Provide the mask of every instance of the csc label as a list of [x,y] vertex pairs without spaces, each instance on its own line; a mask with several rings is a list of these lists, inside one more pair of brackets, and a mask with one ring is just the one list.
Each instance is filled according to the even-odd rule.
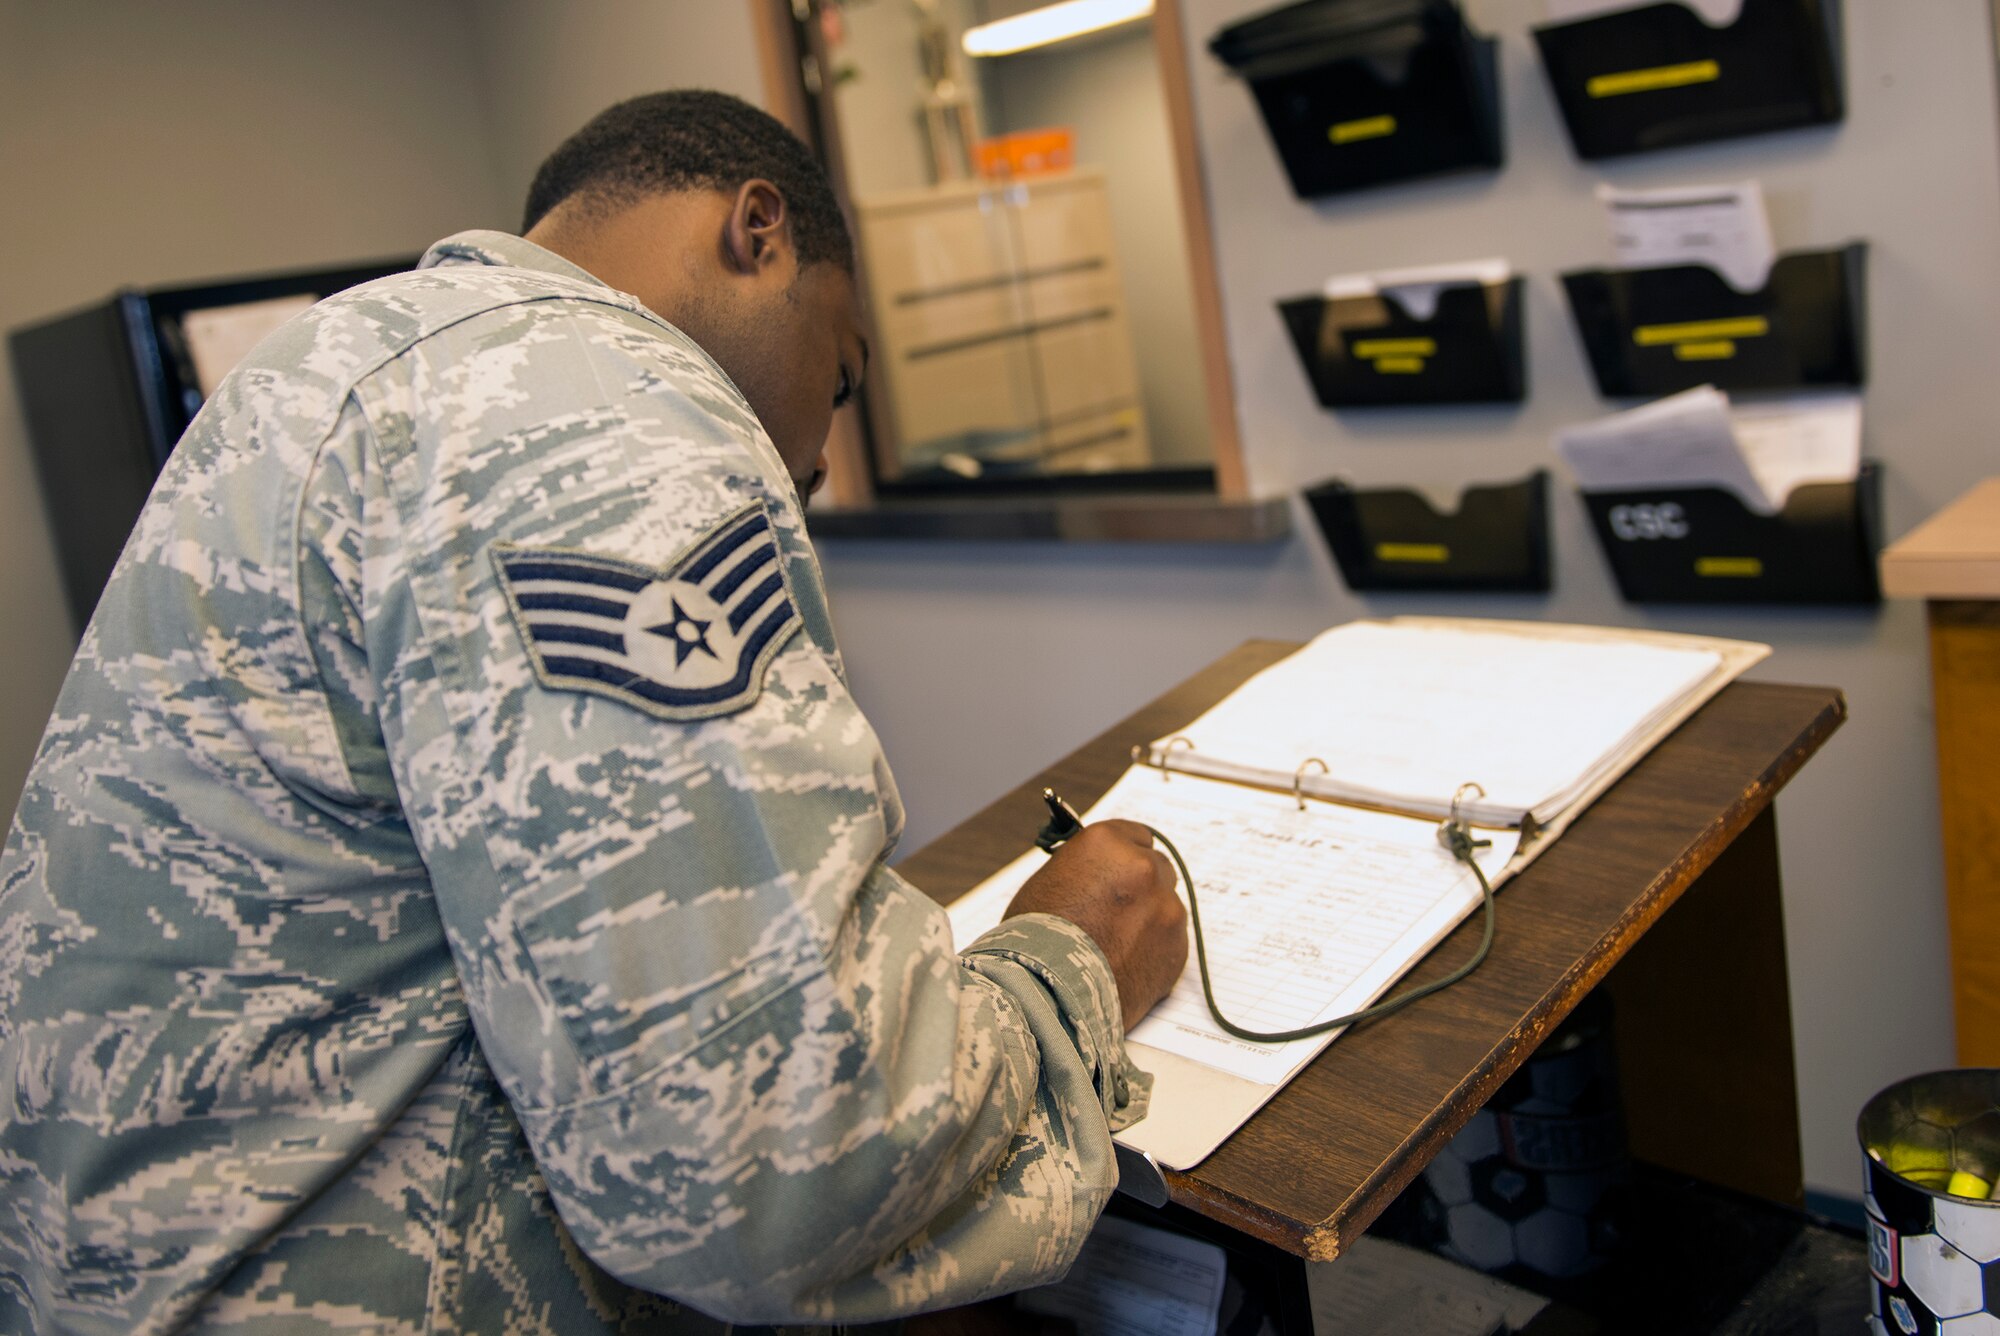
[[1609,524],[1615,536],[1623,541],[1645,541],[1665,539],[1683,539],[1689,536],[1690,528],[1682,508],[1678,503],[1664,502],[1655,504],[1617,505],[1609,511]]

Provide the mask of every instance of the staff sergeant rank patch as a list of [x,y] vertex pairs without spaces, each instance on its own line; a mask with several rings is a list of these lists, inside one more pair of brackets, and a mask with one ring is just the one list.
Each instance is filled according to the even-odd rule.
[[494,544],[492,552],[513,617],[524,639],[536,677],[545,687],[607,695],[666,720],[695,720],[729,714],[750,705],[760,693],[769,662],[801,623],[784,577],[776,538],[763,507],[754,505],[722,521],[665,570],[569,550]]

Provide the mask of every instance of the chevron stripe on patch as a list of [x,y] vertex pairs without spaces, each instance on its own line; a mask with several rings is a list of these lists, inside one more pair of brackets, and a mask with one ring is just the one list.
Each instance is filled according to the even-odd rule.
[[767,512],[755,504],[723,520],[665,569],[570,550],[495,544],[492,550],[500,582],[540,683],[551,689],[587,692],[617,699],[664,719],[694,720],[734,713],[758,698],[769,662],[801,623],[784,576],[782,557]]

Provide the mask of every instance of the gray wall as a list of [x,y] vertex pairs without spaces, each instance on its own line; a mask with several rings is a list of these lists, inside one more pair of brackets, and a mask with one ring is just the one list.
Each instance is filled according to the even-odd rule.
[[[1867,449],[1885,463],[1889,535],[1899,534],[2000,463],[1991,441],[2000,418],[2000,165],[1989,14],[1982,0],[1847,0],[1851,112],[1846,124],[1583,167],[1569,150],[1526,34],[1543,13],[1538,0],[1467,0],[1473,20],[1501,38],[1510,165],[1500,173],[1397,187],[1308,207],[1292,198],[1248,96],[1202,50],[1218,26],[1266,7],[1265,0],[1181,0],[1195,60],[1192,76],[1250,472],[1259,493],[1288,492],[1336,473],[1367,482],[1417,481],[1449,486],[1557,467],[1546,442],[1554,427],[1603,412],[1568,321],[1555,274],[1609,257],[1591,188],[1599,178],[1636,186],[1762,178],[1781,247],[1870,240],[1873,371],[1867,397]],[[1653,626],[1766,639],[1778,650],[1759,676],[1844,687],[1853,718],[1779,801],[1808,1180],[1827,1191],[1857,1192],[1852,1120],[1863,1098],[1892,1078],[1953,1061],[1927,660],[1921,608],[1901,603],[1865,611],[1648,609],[1621,604],[1566,484],[1554,507],[1558,589],[1548,598],[1358,598],[1345,589],[1301,509],[1299,537],[1272,551],[827,545],[824,556],[853,678],[906,788],[913,847],[1246,636],[1301,636],[1355,616],[1427,611]],[[1346,271],[1497,254],[1528,274],[1532,398],[1520,408],[1332,415],[1316,407],[1270,303]]]
[[[480,88],[459,5],[350,0],[336,6],[245,0],[186,0],[170,5],[124,0],[79,5],[0,1],[0,331],[103,300],[118,286],[167,284],[412,253],[462,226],[507,225],[514,215],[496,190]],[[10,370],[0,358],[0,565],[9,575],[0,585],[0,687],[0,809],[10,812],[74,644]]]
[[763,92],[749,8],[742,0],[590,0],[586,3],[561,3],[557,0],[462,0],[468,19],[455,39],[477,53],[483,115],[465,128],[490,143],[508,228],[519,226],[521,204],[539,161],[593,115],[619,99],[672,87],[712,88],[762,103]]

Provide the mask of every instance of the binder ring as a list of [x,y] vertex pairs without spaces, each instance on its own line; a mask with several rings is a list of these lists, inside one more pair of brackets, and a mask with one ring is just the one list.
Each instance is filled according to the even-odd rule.
[[1465,824],[1460,814],[1460,808],[1467,790],[1473,790],[1479,798],[1485,798],[1486,792],[1482,786],[1474,782],[1466,782],[1457,788],[1452,796],[1449,812],[1449,819],[1452,824],[1463,826]]
[[[1167,758],[1175,746],[1183,746],[1191,750],[1195,749],[1195,744],[1184,735],[1177,734],[1168,738],[1161,748],[1162,756],[1155,766],[1162,771],[1162,783],[1170,781],[1171,769]],[[1150,763],[1147,747],[1140,744],[1134,744],[1129,755],[1135,764]]]
[[1303,777],[1308,766],[1318,766],[1320,773],[1330,773],[1327,763],[1316,757],[1309,757],[1295,770],[1292,789],[1299,811],[1306,811],[1306,804],[1302,789]]

